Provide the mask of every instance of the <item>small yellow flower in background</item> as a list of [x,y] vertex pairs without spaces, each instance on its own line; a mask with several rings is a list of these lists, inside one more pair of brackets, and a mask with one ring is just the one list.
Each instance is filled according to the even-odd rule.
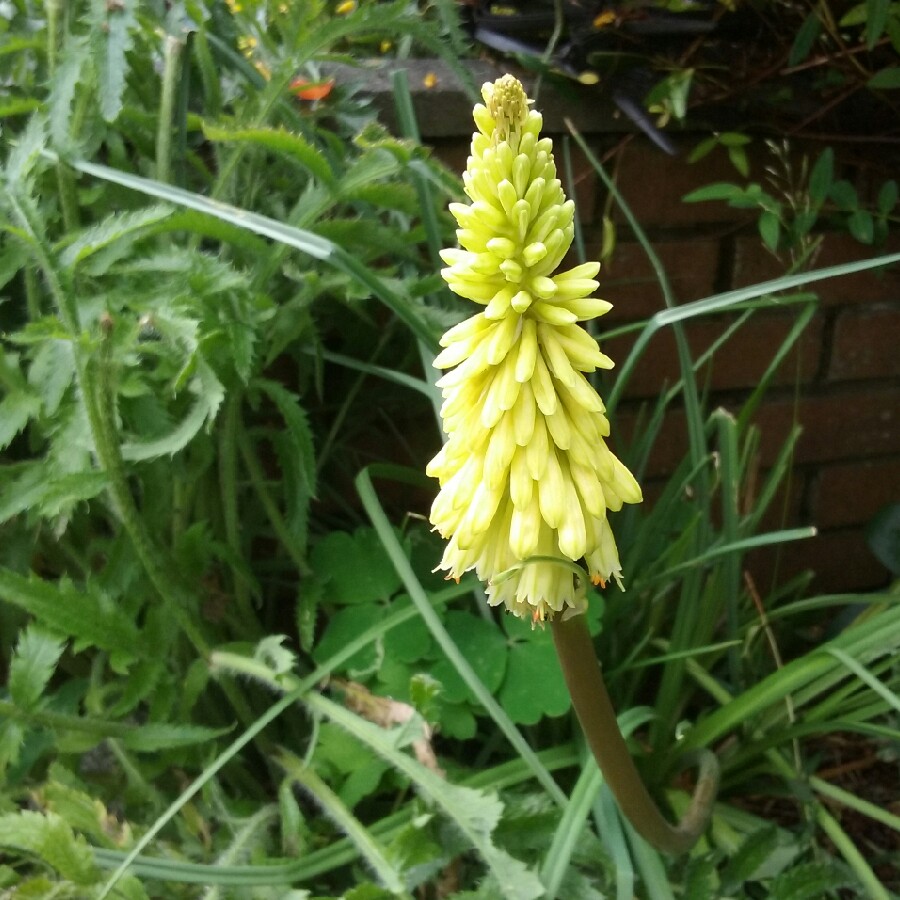
[[438,84],[438,79],[437,75],[433,72],[428,72],[423,78],[423,86],[429,90],[434,88]]
[[335,9],[335,13],[338,15],[348,15],[356,10],[358,4],[357,4],[356,0],[342,0]]
[[614,365],[579,323],[607,312],[611,304],[593,297],[600,263],[587,263],[553,275],[574,240],[574,203],[566,199],[557,175],[550,138],[541,138],[542,116],[532,109],[520,81],[508,75],[482,88],[483,101],[472,112],[477,127],[463,181],[470,204],[451,203],[461,249],[444,249],[442,275],[454,292],[486,308],[452,328],[443,336],[435,367],[451,370],[438,381],[445,399],[441,411],[447,441],[426,469],[441,485],[431,511],[431,523],[448,542],[440,567],[453,579],[472,569],[486,583],[489,602],[541,623],[556,613],[573,614],[586,608],[586,588],[572,572],[573,563],[584,559],[593,582],[602,585],[612,576],[622,588],[621,568],[607,513],[642,499],[638,483],[603,441],[610,433],[603,403],[584,375]]

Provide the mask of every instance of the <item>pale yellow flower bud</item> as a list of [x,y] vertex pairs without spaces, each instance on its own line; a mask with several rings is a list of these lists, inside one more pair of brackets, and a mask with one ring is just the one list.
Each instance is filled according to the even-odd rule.
[[476,131],[463,182],[470,204],[451,203],[460,249],[444,249],[442,276],[454,292],[486,308],[445,333],[435,367],[450,370],[437,382],[445,397],[441,411],[447,442],[426,469],[441,485],[431,511],[431,522],[448,542],[440,567],[455,579],[472,568],[487,585],[488,601],[540,623],[554,614],[584,611],[586,592],[572,565],[583,559],[592,580],[601,585],[613,577],[622,588],[620,561],[607,513],[641,500],[641,490],[627,468],[611,452],[604,441],[610,430],[603,403],[584,375],[614,365],[579,323],[609,311],[610,303],[590,296],[597,288],[598,263],[587,263],[553,274],[571,246],[574,232],[574,203],[566,199],[556,172],[551,140],[539,137],[543,118],[533,110],[520,82],[508,74],[481,89],[484,102],[473,109]]

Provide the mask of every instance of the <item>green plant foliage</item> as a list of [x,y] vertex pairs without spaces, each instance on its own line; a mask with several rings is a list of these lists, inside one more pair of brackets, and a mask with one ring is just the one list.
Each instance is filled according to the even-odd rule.
[[[648,413],[626,457],[636,472],[645,466],[667,410],[677,406],[692,435],[692,448],[656,501],[616,522],[629,590],[591,592],[589,625],[635,755],[676,815],[687,796],[671,775],[691,747],[714,747],[723,763],[724,786],[709,833],[687,860],[663,860],[633,836],[585,755],[548,634],[489,609],[469,575],[456,585],[433,571],[441,546],[423,520],[433,488],[419,471],[438,441],[427,360],[441,331],[467,313],[445,297],[433,253],[454,241],[445,203],[460,187],[415,140],[408,107],[401,136],[385,132],[357,88],[337,84],[321,99],[304,99],[292,82],[327,83],[327,62],[372,53],[439,54],[458,72],[466,41],[451,0],[151,3],[14,1],[0,13],[0,520],[0,891],[19,898],[370,898],[438,895],[454,898],[833,897],[841,887],[878,896],[881,859],[860,855],[829,810],[838,803],[897,831],[896,815],[817,776],[819,741],[834,733],[861,735],[886,756],[900,737],[895,727],[900,629],[895,594],[805,598],[802,584],[760,586],[766,623],[741,576],[747,551],[809,534],[760,530],[790,469],[796,429],[762,478],[753,415],[775,371],[810,319],[816,280],[884,262],[793,273],[769,284],[664,308],[647,323],[607,397],[610,416],[651,335],[696,317],[739,312],[708,356],[714,358],[749,315],[774,303],[796,311],[796,322],[745,406],[712,414],[696,382],[701,364],[683,348],[677,381]],[[714,184],[699,196],[759,212],[761,240],[805,264],[819,225],[839,225],[871,245],[883,241],[899,200],[896,180],[886,180],[870,204],[846,181],[829,149],[778,185],[749,180],[745,134],[724,131],[696,152],[725,152],[747,184]],[[847,11],[844,26],[875,42],[897,39],[897,5],[871,2]],[[655,97],[662,117],[685,116],[703,70],[674,71]],[[756,796],[780,796],[796,806],[797,827],[776,827],[744,809]],[[876,553],[893,566],[894,519],[887,513],[871,530]],[[829,644],[809,638],[819,617],[836,614]],[[667,279],[635,222],[667,297]],[[784,666],[772,661],[768,634],[783,648]],[[891,87],[888,67],[873,86]]]
[[[861,201],[853,184],[848,180],[835,178],[835,158],[832,148],[824,149],[811,165],[805,158],[797,170],[791,160],[788,144],[767,143],[775,163],[769,169],[769,191],[757,182],[749,181],[745,186],[720,182],[694,190],[682,198],[688,203],[724,201],[733,209],[759,210],[758,228],[763,244],[775,255],[787,251],[796,267],[807,265],[816,243],[814,229],[825,226],[845,228],[860,244],[884,244],[898,199],[897,183],[892,178],[882,183],[873,207],[868,209]],[[726,140],[726,134],[702,141],[691,154],[691,162],[701,159],[717,145],[728,146],[729,156],[741,175],[747,179],[749,172],[742,144]],[[746,136],[736,134],[732,137],[750,141]]]

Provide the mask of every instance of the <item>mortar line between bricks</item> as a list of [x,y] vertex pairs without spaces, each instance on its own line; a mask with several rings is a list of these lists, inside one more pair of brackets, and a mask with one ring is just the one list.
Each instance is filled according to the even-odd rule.
[[723,234],[718,241],[718,254],[716,268],[713,278],[713,286],[715,293],[724,293],[738,286],[735,284],[736,244],[735,234]]
[[812,384],[816,386],[830,386],[828,382],[828,373],[831,368],[832,356],[834,350],[837,319],[844,307],[824,308],[821,299],[817,300],[818,308],[818,315],[822,316],[823,321],[821,335],[821,345],[818,365],[812,379]]

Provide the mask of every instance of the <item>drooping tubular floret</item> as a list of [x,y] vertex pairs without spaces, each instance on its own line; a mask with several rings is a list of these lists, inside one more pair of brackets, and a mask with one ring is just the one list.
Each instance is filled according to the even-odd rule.
[[451,203],[460,249],[443,250],[443,277],[454,292],[486,308],[445,333],[434,366],[451,370],[438,381],[445,397],[441,413],[448,440],[426,469],[442,487],[431,509],[431,522],[448,542],[440,567],[455,579],[472,568],[486,584],[489,601],[540,622],[557,612],[583,611],[586,591],[571,572],[571,563],[583,559],[594,582],[604,584],[611,576],[622,586],[618,552],[606,513],[641,500],[641,490],[631,474],[604,443],[610,429],[602,401],[584,375],[614,365],[579,323],[607,312],[611,304],[590,296],[597,288],[598,263],[587,263],[553,275],[568,251],[574,235],[574,203],[566,198],[556,171],[550,138],[541,138],[542,116],[530,107],[520,81],[508,75],[482,88],[483,102],[473,112],[476,128],[463,183],[471,204]]

